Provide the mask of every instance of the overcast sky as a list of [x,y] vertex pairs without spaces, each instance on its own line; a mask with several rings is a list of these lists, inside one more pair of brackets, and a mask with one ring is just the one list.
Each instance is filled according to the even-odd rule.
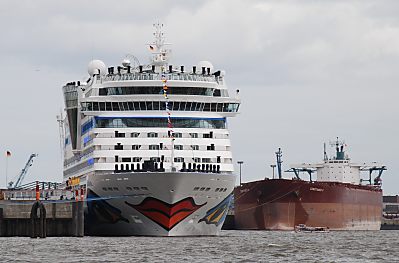
[[[399,193],[399,139],[399,15],[399,1],[394,0],[276,1],[184,1],[51,1],[11,1],[3,0],[0,4],[0,22],[2,26],[0,42],[0,71],[1,81],[0,114],[1,125],[0,152],[11,151],[13,156],[9,160],[9,179],[15,178],[32,152],[40,154],[24,182],[39,180],[62,181],[58,126],[56,116],[64,106],[61,87],[67,82],[87,78],[87,63],[92,59],[101,59],[109,66],[119,64],[127,53],[134,54],[143,63],[147,62],[149,54],[145,44],[152,41],[153,23],[158,20],[164,23],[167,41],[173,43],[173,56],[171,63],[189,68],[201,60],[210,60],[216,69],[226,70],[226,80],[232,93],[239,88],[242,101],[241,114],[229,121],[235,161],[243,160],[243,182],[272,176],[270,165],[276,161],[274,153],[280,146],[283,151],[284,170],[292,163],[319,162],[323,157],[323,142],[328,142],[338,136],[346,141],[351,159],[356,162],[378,161],[387,165],[388,170],[383,177],[383,188],[386,195]],[[0,186],[5,183],[5,156],[0,164]]]

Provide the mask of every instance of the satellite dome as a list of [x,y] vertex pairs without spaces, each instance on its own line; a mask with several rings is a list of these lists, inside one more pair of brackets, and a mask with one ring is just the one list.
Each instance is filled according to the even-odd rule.
[[220,76],[223,77],[227,74],[226,73],[225,70],[221,70]]
[[103,61],[99,60],[92,60],[88,65],[88,72],[90,76],[92,76],[96,74],[105,75],[106,73],[106,66]]
[[126,58],[122,61],[122,65],[125,67],[130,66],[131,63],[129,59]]
[[201,67],[210,68],[210,71],[213,72],[213,66],[211,62],[207,61],[200,61],[197,66],[197,68],[200,70],[203,68]]

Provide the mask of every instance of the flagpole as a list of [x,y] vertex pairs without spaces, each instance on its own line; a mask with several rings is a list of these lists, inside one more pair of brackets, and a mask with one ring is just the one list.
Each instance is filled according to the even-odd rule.
[[8,156],[6,153],[6,179],[5,186],[7,189],[8,177]]

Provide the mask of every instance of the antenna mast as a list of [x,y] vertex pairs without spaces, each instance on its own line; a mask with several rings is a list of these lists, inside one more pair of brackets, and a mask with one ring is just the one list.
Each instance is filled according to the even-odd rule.
[[324,143],[324,161],[327,161],[328,160],[328,156],[326,150],[326,143]]
[[60,152],[61,160],[63,160],[64,151],[65,135],[64,119],[62,110],[60,110],[60,115],[57,115],[57,121],[59,125],[60,148]]
[[164,68],[168,63],[170,56],[171,50],[169,49],[165,49],[164,45],[170,45],[169,43],[165,43],[165,39],[163,30],[162,29],[164,25],[162,23],[156,22],[158,23],[153,24],[155,31],[153,34],[155,38],[154,42],[150,44],[149,43],[149,48],[152,54],[153,54],[151,59],[153,64],[156,66],[161,67],[161,69],[165,69]]
[[278,173],[279,179],[282,179],[282,168],[281,170],[282,159],[281,161],[282,153],[281,148],[278,148],[278,151],[276,152],[277,164]]

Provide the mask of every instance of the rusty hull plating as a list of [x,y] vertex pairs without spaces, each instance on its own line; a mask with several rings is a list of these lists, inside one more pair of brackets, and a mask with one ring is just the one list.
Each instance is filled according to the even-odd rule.
[[234,192],[235,198],[235,224],[237,229],[246,230],[293,230],[296,225],[303,224],[314,227],[322,226],[334,230],[379,230],[381,225],[382,203],[382,192],[380,188],[367,185],[358,185],[336,182],[311,182],[300,180],[272,179],[250,182],[237,187]]

